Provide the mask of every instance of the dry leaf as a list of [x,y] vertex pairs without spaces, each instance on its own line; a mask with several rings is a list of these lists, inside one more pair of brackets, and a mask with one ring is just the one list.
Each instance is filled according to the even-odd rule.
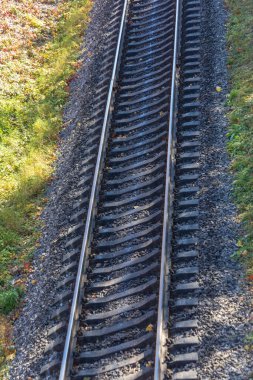
[[222,88],[220,86],[216,86],[216,92],[218,92],[218,93],[222,91]]
[[27,262],[25,262],[23,266],[24,270],[24,271],[29,273],[33,271],[31,265],[31,263]]
[[152,332],[154,330],[154,326],[151,324],[150,324],[146,327],[146,331],[148,332]]
[[8,361],[12,361],[15,357],[15,353],[12,353],[8,355],[7,354],[6,359]]

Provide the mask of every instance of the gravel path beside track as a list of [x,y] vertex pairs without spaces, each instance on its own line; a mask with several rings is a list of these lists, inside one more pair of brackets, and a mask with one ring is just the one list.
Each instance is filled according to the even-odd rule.
[[[227,18],[227,13],[224,8],[222,0],[203,0],[202,10],[203,42],[203,59],[202,64],[204,79],[201,102],[203,119],[202,123],[201,148],[201,165],[203,169],[200,184],[201,191],[200,204],[201,221],[200,248],[200,271],[203,290],[200,295],[199,321],[201,342],[199,367],[198,371],[202,379],[222,379],[238,380],[249,379],[252,369],[252,354],[244,350],[245,342],[245,336],[249,331],[250,293],[244,280],[244,269],[230,257],[235,251],[240,227],[238,221],[235,207],[232,202],[232,183],[233,179],[228,170],[230,163],[226,150],[226,144],[227,122],[225,116],[226,110],[225,106],[226,96],[228,92],[228,75],[226,65],[226,54],[225,25]],[[222,92],[218,93],[215,89],[216,85],[222,87]]]

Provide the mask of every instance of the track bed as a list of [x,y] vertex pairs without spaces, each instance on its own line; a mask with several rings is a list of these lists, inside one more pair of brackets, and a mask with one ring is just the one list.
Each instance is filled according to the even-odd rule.
[[[82,165],[80,187],[77,193],[78,200],[70,234],[76,234],[67,242],[62,281],[58,285],[59,293],[52,319],[57,321],[48,333],[54,339],[45,352],[50,361],[41,369],[41,376],[51,378],[57,376],[61,364],[60,379],[161,379],[167,376],[177,379],[198,379],[193,365],[199,360],[196,348],[198,340],[195,334],[198,323],[193,313],[198,303],[197,294],[199,290],[197,257],[198,207],[198,176],[199,78],[199,68],[200,4],[198,0],[184,0],[182,9],[176,0],[133,0],[129,2],[116,1],[109,36],[108,50],[105,55],[101,76],[101,86],[97,93],[97,102],[94,106],[94,136],[89,137],[94,156]],[[175,128],[176,110],[175,101],[180,99],[177,135]],[[75,286],[70,320],[67,324],[69,308]],[[172,221],[173,193],[175,198],[174,227]],[[90,195],[86,184],[93,179],[93,188]],[[89,216],[86,221],[85,232],[82,216],[87,212]],[[97,157],[95,148],[101,139]],[[179,84],[176,80],[176,73],[181,78]],[[65,341],[63,360],[60,359]]]

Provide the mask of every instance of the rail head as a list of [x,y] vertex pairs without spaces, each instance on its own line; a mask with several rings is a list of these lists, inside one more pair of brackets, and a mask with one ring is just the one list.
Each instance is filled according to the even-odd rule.
[[65,380],[69,378],[69,373],[72,360],[72,350],[73,350],[80,304],[83,291],[84,275],[84,271],[88,256],[88,252],[90,243],[92,228],[95,215],[94,211],[97,203],[98,193],[100,182],[103,163],[103,159],[105,154],[109,125],[110,115],[112,111],[112,105],[114,90],[114,86],[116,81],[123,43],[125,27],[128,9],[129,0],[124,0],[123,8],[117,43],[111,79],[110,82],[106,106],[101,135],[92,186],[83,239],[80,257],[75,285],[67,331],[61,365],[60,371],[59,380]]
[[171,191],[170,189],[172,180],[172,172],[173,146],[175,123],[176,96],[177,94],[177,63],[179,46],[180,30],[181,6],[181,0],[176,0],[176,7],[174,39],[174,44],[173,61],[171,86],[169,119],[167,153],[166,176],[165,190],[164,207],[163,225],[162,242],[160,276],[157,324],[156,344],[154,370],[154,380],[162,380],[164,376],[164,371],[162,363],[164,356],[163,352],[164,350],[164,345],[166,344],[164,335],[165,323],[165,309],[168,307],[166,298],[167,294],[168,279],[169,253],[169,217],[171,214],[170,206],[171,200]]

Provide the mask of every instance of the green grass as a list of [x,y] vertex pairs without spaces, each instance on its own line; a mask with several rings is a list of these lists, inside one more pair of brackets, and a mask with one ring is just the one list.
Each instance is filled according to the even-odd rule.
[[246,264],[247,268],[248,279],[253,281],[253,38],[252,34],[253,16],[253,4],[252,0],[225,0],[230,11],[230,16],[228,26],[228,45],[229,53],[228,66],[230,74],[231,86],[228,103],[231,108],[229,115],[230,126],[229,129],[229,139],[228,148],[232,158],[232,168],[235,174],[234,189],[235,197],[239,210],[243,226],[243,231],[242,236],[239,242],[239,249],[238,254]]
[[[49,39],[44,39],[43,44],[33,41],[29,48],[29,57],[25,56],[25,62],[21,58],[12,62],[8,62],[8,71],[5,66],[3,72],[6,76],[4,82],[8,90],[3,89],[0,95],[0,134],[1,140],[0,163],[0,200],[1,204],[0,213],[0,312],[7,313],[13,308],[19,299],[20,289],[11,282],[13,275],[13,267],[22,272],[24,264],[29,258],[38,237],[39,220],[38,216],[43,205],[43,198],[45,186],[50,179],[52,172],[52,164],[59,131],[62,126],[62,111],[68,95],[67,86],[68,80],[75,71],[82,37],[88,19],[88,15],[91,5],[90,0],[74,0],[61,3],[60,8],[61,16],[57,21],[57,27],[53,29],[54,36]],[[16,71],[20,73],[20,66],[22,75],[16,83],[7,77],[7,73]],[[33,27],[41,27],[43,22],[27,14],[27,18]],[[27,73],[23,70],[22,65],[28,63],[35,68]]]
[[[26,275],[31,270],[30,261],[38,240],[41,226],[39,216],[45,203],[44,190],[51,178],[59,132],[62,127],[62,112],[68,96],[68,83],[80,64],[78,60],[84,31],[88,23],[92,0],[65,0],[58,3],[51,0],[32,1],[28,0],[10,0],[2,3],[11,19],[3,28],[14,27],[0,37],[0,50],[7,52],[4,62],[0,60],[1,80],[0,93],[0,316],[4,322],[12,318],[25,290]],[[9,354],[6,337],[0,335],[0,365]],[[53,5],[54,9],[42,17],[38,10],[43,3]],[[15,36],[16,26],[20,27],[19,34]],[[25,12],[31,8],[34,13]],[[18,281],[13,280],[18,273]],[[23,44],[19,42],[24,37]]]

